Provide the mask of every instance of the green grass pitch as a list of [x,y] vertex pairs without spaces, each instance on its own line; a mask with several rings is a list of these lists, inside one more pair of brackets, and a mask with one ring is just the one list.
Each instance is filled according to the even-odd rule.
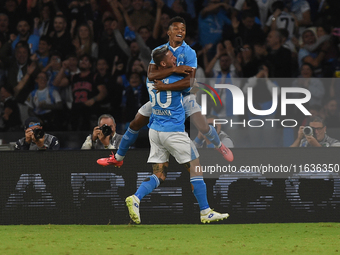
[[254,224],[182,225],[22,225],[0,226],[0,255],[22,254],[39,254],[50,255],[55,254],[68,255],[79,254],[83,255],[90,254],[178,254],[192,254],[196,255],[207,254],[324,254],[340,254],[340,223],[294,223],[290,224]]

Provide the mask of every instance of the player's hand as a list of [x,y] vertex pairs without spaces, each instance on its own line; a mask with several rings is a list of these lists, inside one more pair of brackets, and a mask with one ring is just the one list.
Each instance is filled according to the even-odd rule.
[[153,86],[156,91],[156,93],[159,93],[161,91],[165,91],[166,89],[167,91],[166,86],[163,82],[159,80],[155,80],[154,83],[154,85]]
[[176,66],[174,70],[174,73],[187,75],[193,71],[193,68],[189,66],[183,65],[179,66]]

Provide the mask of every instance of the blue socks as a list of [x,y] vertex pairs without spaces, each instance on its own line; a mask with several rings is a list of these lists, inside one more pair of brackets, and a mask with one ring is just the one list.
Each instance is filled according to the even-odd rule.
[[152,175],[144,180],[136,192],[135,195],[140,200],[145,196],[152,192],[152,191],[160,185],[160,181],[157,176],[153,174],[154,175]]
[[203,179],[203,176],[196,176],[190,178],[190,181],[193,186],[194,190],[193,188],[194,197],[195,196],[197,200],[201,211],[209,208],[209,205],[207,199],[207,194],[206,185]]
[[221,142],[215,128],[213,126],[209,125],[210,129],[208,133],[204,134],[203,134],[211,143],[215,145],[215,147],[219,147],[221,143]]
[[140,131],[135,131],[129,128],[128,128],[123,137],[120,143],[119,148],[115,156],[117,157],[115,158],[119,161],[123,160],[127,152],[130,147],[136,140],[138,136],[139,132]]

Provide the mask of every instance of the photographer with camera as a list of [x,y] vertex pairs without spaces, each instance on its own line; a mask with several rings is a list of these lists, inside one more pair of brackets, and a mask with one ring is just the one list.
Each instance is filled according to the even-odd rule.
[[116,133],[116,124],[114,119],[111,115],[107,114],[104,114],[99,117],[98,122],[98,126],[97,126],[93,129],[93,133],[88,136],[82,146],[81,149],[118,149],[120,143],[123,136],[119,134]]
[[290,147],[340,147],[340,142],[337,140],[330,137],[326,134],[326,127],[324,122],[321,118],[317,116],[314,116],[309,119],[308,124],[309,122],[308,126],[300,126],[298,133],[298,137]]
[[55,136],[45,133],[40,123],[41,123],[39,119],[36,117],[29,117],[25,122],[25,137],[22,138],[17,141],[15,146],[15,150],[58,150],[60,146],[58,139]]

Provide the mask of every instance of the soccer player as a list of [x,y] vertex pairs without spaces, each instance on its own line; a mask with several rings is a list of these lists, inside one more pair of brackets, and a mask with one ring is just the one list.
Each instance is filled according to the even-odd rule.
[[[200,165],[196,148],[185,131],[184,120],[185,122],[185,111],[182,104],[182,91],[163,91],[157,93],[151,82],[147,79],[147,84],[150,102],[152,107],[152,114],[150,118],[149,129],[149,138],[151,146],[148,163],[153,163],[153,174],[144,180],[134,195],[130,196],[126,198],[126,204],[128,208],[130,217],[137,224],[141,223],[139,209],[140,200],[150,193],[162,183],[166,178],[170,153],[174,157],[179,164],[183,164],[190,173],[190,180],[194,194],[200,206],[200,214],[201,222],[206,223],[225,219],[229,216],[227,213],[223,214],[213,211],[209,206],[207,199],[206,185],[203,179],[203,174],[200,170]],[[152,56],[155,63],[161,69],[169,69],[176,65],[176,58],[166,45],[154,50]],[[173,74],[162,80],[164,84],[170,84],[184,78],[177,74]]]
[[[156,80],[155,88],[159,91],[168,90],[177,91],[186,89],[183,100],[186,118],[190,116],[195,125],[202,134],[211,142],[227,161],[233,161],[233,155],[230,149],[229,149],[222,144],[214,127],[208,125],[206,119],[201,113],[201,109],[196,100],[195,95],[189,93],[190,87],[190,78],[194,78],[197,66],[197,60],[195,51],[188,46],[184,40],[186,33],[186,29],[185,20],[180,17],[176,17],[170,20],[168,34],[169,38],[169,42],[166,44],[177,59],[177,66],[163,69],[158,67],[152,59],[148,69],[148,78],[151,82]],[[105,166],[110,165],[120,166],[123,164],[123,160],[129,147],[136,141],[140,129],[149,123],[149,118],[151,114],[151,103],[149,102],[140,108],[135,118],[131,123],[124,135],[116,155],[112,155],[104,160],[100,159],[98,163]],[[186,75],[188,76],[183,79],[174,83],[165,85],[157,81],[165,78],[173,74]],[[162,45],[157,48],[163,47]]]

